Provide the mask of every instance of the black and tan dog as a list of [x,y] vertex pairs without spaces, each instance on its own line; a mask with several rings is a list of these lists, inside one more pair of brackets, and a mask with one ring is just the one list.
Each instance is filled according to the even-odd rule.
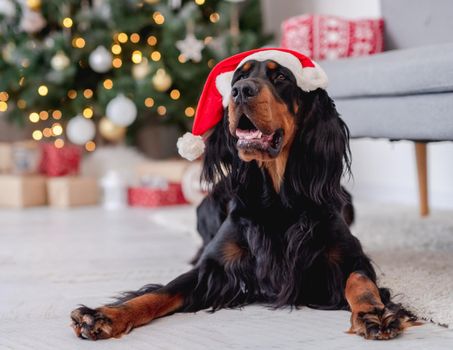
[[118,337],[157,318],[177,312],[191,312],[208,308],[234,307],[258,302],[278,307],[303,305],[321,309],[347,309],[352,312],[350,332],[371,339],[390,339],[396,337],[407,327],[416,323],[415,316],[390,300],[390,294],[387,289],[377,287],[375,271],[357,239],[350,233],[349,226],[353,218],[353,210],[349,194],[340,185],[341,176],[349,170],[348,129],[339,116],[332,101],[324,89],[319,88],[309,91],[302,90],[292,66],[287,67],[278,59],[252,56],[233,71],[225,112],[206,138],[206,151],[203,168],[203,178],[213,185],[209,194],[198,208],[198,229],[204,242],[191,270],[165,285],[148,285],[137,291],[127,293],[114,304],[96,308],[80,307],[72,312],[73,327],[77,336],[92,340]]

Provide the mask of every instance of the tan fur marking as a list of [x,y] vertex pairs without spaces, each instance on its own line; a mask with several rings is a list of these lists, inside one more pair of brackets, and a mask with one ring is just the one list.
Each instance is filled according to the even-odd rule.
[[117,307],[102,307],[98,310],[112,320],[111,329],[108,333],[115,337],[118,337],[129,332],[133,328],[144,325],[156,318],[166,315],[175,311],[183,305],[183,298],[179,295],[172,296],[163,294],[156,294],[150,293],[132,299]]
[[242,67],[241,70],[245,72],[249,71],[251,69],[252,65],[250,62],[246,62]]
[[272,61],[268,61],[266,64],[267,68],[273,70],[277,68],[278,66],[276,62]]
[[223,246],[223,250],[222,248],[224,262],[227,264],[231,264],[240,259],[245,255],[245,251],[238,244],[234,242],[226,242]]

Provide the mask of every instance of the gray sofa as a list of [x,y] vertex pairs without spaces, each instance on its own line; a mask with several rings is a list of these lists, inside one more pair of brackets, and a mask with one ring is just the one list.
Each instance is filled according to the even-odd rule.
[[337,108],[349,127],[353,138],[384,138],[392,140],[411,140],[415,142],[420,198],[420,214],[425,215],[429,214],[427,180],[427,164],[426,143],[432,141],[453,141],[453,0],[381,0],[382,12],[385,23],[386,52],[368,57],[352,58],[323,62],[322,65],[329,77],[329,93],[336,102]]

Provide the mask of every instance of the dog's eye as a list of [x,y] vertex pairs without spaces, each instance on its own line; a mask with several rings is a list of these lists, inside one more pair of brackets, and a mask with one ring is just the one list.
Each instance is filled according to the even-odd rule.
[[274,78],[274,82],[278,82],[286,80],[286,76],[282,74],[279,74]]

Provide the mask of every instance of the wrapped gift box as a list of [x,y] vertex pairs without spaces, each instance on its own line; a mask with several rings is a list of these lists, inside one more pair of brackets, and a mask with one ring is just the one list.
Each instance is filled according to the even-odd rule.
[[96,205],[99,200],[99,190],[97,180],[94,178],[88,177],[67,176],[63,177],[56,177],[48,178],[47,183],[47,192],[49,205],[53,207],[65,208],[69,207],[89,205]]
[[57,148],[52,144],[46,143],[42,145],[42,156],[40,166],[39,168],[41,173],[50,176],[55,176],[76,175],[79,173],[82,151],[80,147],[73,145],[66,145],[61,148]]
[[10,173],[12,168],[12,143],[2,142],[0,144],[0,173]]
[[38,173],[38,168],[40,163],[41,157],[41,152],[39,144],[35,141],[31,140],[26,141],[14,142],[12,145],[11,155],[12,159],[12,166],[11,171],[13,174],[20,175],[34,174]]
[[19,208],[44,205],[47,203],[46,186],[46,178],[38,175],[0,175],[0,206],[3,206],[15,208]]
[[178,160],[169,160],[151,161],[143,163],[137,166],[136,171],[139,178],[146,177],[160,177],[165,179],[170,182],[177,183],[181,182],[184,174],[186,170],[190,164],[190,162],[182,160]]
[[165,187],[132,187],[128,188],[128,202],[130,206],[143,207],[158,207],[163,206],[187,204],[187,202],[184,197],[180,183],[169,182]]

